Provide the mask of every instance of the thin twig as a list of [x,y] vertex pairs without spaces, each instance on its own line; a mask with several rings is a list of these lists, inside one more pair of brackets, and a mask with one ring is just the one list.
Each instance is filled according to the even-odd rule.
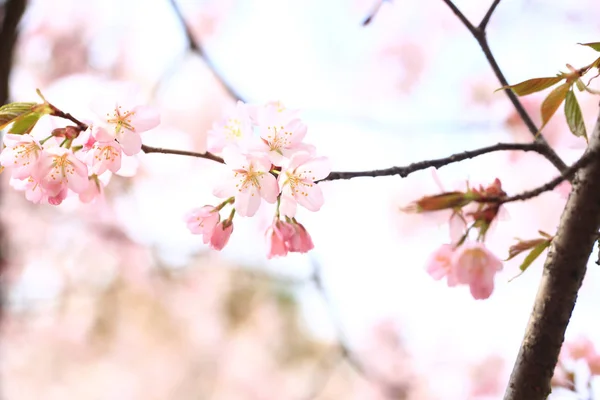
[[454,163],[489,153],[499,151],[512,151],[516,150],[528,152],[533,151],[543,155],[543,145],[537,142],[531,143],[500,143],[478,149],[454,154],[447,157],[436,159],[420,161],[404,166],[398,166],[382,169],[366,171],[344,172],[332,172],[325,178],[321,181],[344,180],[360,177],[374,177],[400,175],[403,178],[414,172],[426,169],[431,167],[438,168]]
[[313,271],[311,277],[311,279],[326,305],[332,323],[336,332],[339,347],[344,358],[357,374],[368,381],[377,385],[391,398],[404,398],[409,390],[409,387],[405,384],[394,383],[372,371],[367,370],[363,363],[354,353],[350,347],[341,322],[334,311],[332,303],[328,293],[323,285],[321,267],[317,260],[312,258]]
[[224,160],[220,157],[213,154],[209,152],[201,153],[190,151],[181,150],[169,149],[154,147],[146,145],[142,145],[142,151],[145,153],[155,153],[168,154],[188,156],[207,159],[223,164]]
[[[451,0],[442,0],[453,12],[471,33],[478,43],[495,75],[502,86],[508,86],[508,83],[493,55],[488,43],[486,36],[485,29],[494,11],[499,4],[499,0],[495,0],[478,27],[475,27],[457,7]],[[506,94],[530,132],[535,137],[536,142],[540,143],[545,148],[541,154],[553,164],[561,173],[567,169],[567,165],[549,145],[538,129],[536,125],[528,114],[518,98],[512,90],[503,90]]]
[[204,61],[207,66],[211,71],[213,75],[231,97],[236,100],[245,101],[238,91],[230,84],[226,80],[216,67],[211,59],[207,54],[198,39],[194,36],[181,11],[176,1],[177,0],[169,0],[172,8],[183,30],[187,40],[189,50],[198,54]]
[[494,197],[488,197],[476,201],[482,203],[494,203],[503,204],[511,202],[527,200],[536,197],[545,192],[550,191],[557,187],[558,185],[567,180],[571,180],[579,170],[587,165],[593,158],[598,157],[597,153],[593,151],[586,151],[582,157],[569,167],[560,175],[548,182],[533,189],[526,191],[514,196],[493,198]]
[[480,23],[477,29],[481,32],[485,32],[487,25],[489,22],[493,13],[500,2],[500,0],[494,0],[494,1],[486,13],[484,17]]

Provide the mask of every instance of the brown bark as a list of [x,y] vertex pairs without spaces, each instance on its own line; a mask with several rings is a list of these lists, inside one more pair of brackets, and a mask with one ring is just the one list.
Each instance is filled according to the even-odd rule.
[[543,274],[531,316],[510,379],[504,400],[545,400],[551,392],[550,383],[564,337],[577,297],[600,226],[600,114],[587,150],[598,154],[576,174],[572,192],[562,214],[557,234],[553,242],[545,262]]
[[[2,25],[0,29],[0,104],[5,104],[10,100],[9,80],[12,67],[13,55],[18,33],[17,28],[23,14],[27,5],[27,0],[7,0],[2,7]],[[0,222],[0,278],[4,275],[3,273],[6,267],[6,257],[7,246],[4,226]],[[3,305],[4,293],[4,289],[0,293],[0,318],[2,317],[4,309]],[[1,203],[2,188],[0,186],[0,205]],[[0,284],[4,284],[1,279]]]

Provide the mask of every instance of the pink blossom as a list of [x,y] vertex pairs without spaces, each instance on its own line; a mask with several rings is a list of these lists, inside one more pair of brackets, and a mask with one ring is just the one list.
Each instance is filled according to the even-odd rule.
[[61,147],[54,147],[44,151],[41,156],[33,176],[48,193],[51,197],[58,195],[63,189],[68,188],[77,193],[85,191],[88,187],[88,173],[87,166],[74,155],[72,151],[66,149]]
[[290,223],[279,220],[276,220],[267,230],[266,234],[267,242],[267,258],[270,259],[274,257],[286,256],[289,250],[288,246],[288,242],[294,233],[294,229]]
[[262,105],[247,105],[248,114],[253,122],[257,125],[269,125],[269,123],[273,123],[278,126],[283,125],[287,125],[290,121],[299,119],[299,110],[292,110],[285,107],[281,101],[273,101]]
[[220,251],[225,247],[228,242],[233,231],[233,225],[231,221],[227,220],[220,222],[216,225],[210,238],[210,246],[214,249]]
[[290,252],[306,253],[314,248],[314,245],[311,237],[307,231],[302,224],[296,223],[291,224],[294,230],[293,234],[288,240],[288,247]]
[[89,176],[87,189],[80,193],[79,194],[79,200],[83,203],[90,203],[96,199],[102,197],[104,192],[104,183],[99,179],[97,175],[93,175]]
[[223,157],[227,165],[232,168],[232,174],[214,190],[215,196],[222,198],[235,197],[235,209],[242,216],[253,216],[259,208],[262,198],[269,203],[274,204],[279,193],[276,178],[269,172],[271,168],[271,164],[266,157],[255,155],[246,155],[241,153],[238,149],[230,148],[224,148]]
[[142,143],[140,133],[147,131],[154,128],[160,124],[160,117],[157,111],[153,107],[133,104],[129,101],[112,102],[100,99],[93,104],[93,109],[101,120],[101,126],[93,127],[92,133],[96,140],[106,142],[116,139],[126,155],[134,155],[141,151]]
[[210,240],[214,230],[220,219],[220,215],[217,209],[214,206],[207,205],[190,211],[185,217],[188,228],[192,234],[202,234],[204,243],[207,244]]
[[434,279],[437,280],[447,277],[448,287],[456,286],[457,282],[453,265],[452,260],[455,250],[454,244],[444,244],[436,250],[430,257],[427,263],[426,268],[427,273]]
[[493,291],[495,274],[502,269],[502,261],[487,249],[483,243],[477,242],[467,242],[459,247],[454,253],[451,262],[455,272],[458,283],[469,284],[472,296],[476,299],[487,299]]
[[35,179],[31,176],[30,176],[22,180],[12,177],[9,184],[16,190],[25,192],[25,196],[27,200],[35,204],[40,204],[47,203],[48,199],[47,193],[41,186],[39,181]]
[[285,124],[277,124],[278,119],[266,121],[264,125],[260,125],[260,134],[262,141],[257,145],[256,150],[265,152],[273,164],[277,166],[282,166],[285,157],[289,158],[294,153],[298,151],[305,151],[310,153],[314,153],[314,147],[301,143],[307,132],[307,127],[301,120],[297,119],[290,121]]
[[98,175],[103,173],[108,170],[114,173],[118,172],[121,167],[122,155],[122,150],[118,143],[111,139],[108,141],[95,141],[92,147],[88,153],[85,161],[91,166],[91,172]]
[[281,189],[281,196],[280,209],[281,213],[291,218],[295,216],[297,203],[311,211],[318,211],[322,206],[324,201],[322,191],[315,181],[325,178],[329,174],[331,170],[328,159],[324,157],[313,158],[308,152],[300,152],[293,155],[286,168],[283,169],[279,175],[278,182]]
[[6,134],[4,137],[4,143],[6,146],[0,154],[0,164],[4,166],[13,168],[12,172],[12,176],[17,179],[24,179],[31,175],[36,166],[42,152],[42,148],[38,141],[29,134],[18,135],[12,134]]
[[208,151],[213,152],[221,152],[225,146],[243,144],[247,143],[252,136],[253,132],[252,124],[248,112],[247,105],[241,101],[238,101],[233,111],[223,120],[214,124],[212,129],[208,133]]

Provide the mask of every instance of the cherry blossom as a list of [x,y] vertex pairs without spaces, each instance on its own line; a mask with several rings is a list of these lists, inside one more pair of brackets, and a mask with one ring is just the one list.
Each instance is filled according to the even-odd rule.
[[42,147],[38,141],[32,136],[28,134],[21,135],[9,134],[5,134],[3,141],[6,147],[0,154],[0,165],[12,168],[12,177],[19,179],[24,179],[31,175],[36,166],[42,152]]
[[274,257],[286,256],[290,250],[288,244],[289,240],[295,232],[291,224],[277,219],[273,223],[266,231],[267,245],[267,258],[270,259]]
[[457,281],[452,260],[455,250],[454,245],[448,244],[443,244],[431,255],[427,263],[426,268],[427,273],[434,279],[437,280],[447,277],[448,286],[452,287],[457,285]]
[[502,261],[486,248],[484,244],[480,242],[467,242],[457,248],[453,255],[451,261],[456,275],[457,283],[469,284],[472,296],[476,299],[487,299],[493,291],[495,274],[503,268]]
[[154,128],[160,124],[160,117],[157,111],[153,107],[133,104],[129,100],[113,102],[100,99],[93,104],[93,109],[100,119],[100,126],[95,126],[92,132],[96,140],[105,142],[116,139],[126,155],[133,155],[141,152],[142,142],[140,134]]
[[266,153],[272,163],[277,166],[281,166],[284,162],[286,157],[290,157],[294,152],[303,151],[314,153],[314,147],[301,142],[307,133],[307,127],[301,120],[297,119],[288,122],[284,125],[283,123],[278,125],[279,118],[267,122],[265,125],[260,125],[260,135],[262,140],[256,147],[257,151],[262,151]]
[[233,231],[233,225],[230,220],[226,220],[218,223],[215,227],[210,238],[210,245],[213,249],[221,251],[225,247],[228,242]]
[[208,151],[220,153],[224,147],[229,146],[242,145],[246,143],[251,139],[253,132],[252,123],[248,112],[247,105],[241,101],[238,101],[235,107],[225,119],[214,124],[212,129],[209,130],[207,139],[208,143]]
[[88,187],[88,173],[87,166],[82,162],[76,158],[72,151],[66,149],[61,147],[53,147],[43,152],[33,176],[40,181],[41,186],[46,190],[51,197],[58,195],[63,190],[68,188],[77,193],[85,191]]
[[114,173],[118,172],[121,167],[122,155],[122,150],[118,143],[111,139],[107,141],[95,141],[91,149],[87,154],[87,164],[91,166],[91,171],[95,174],[99,175],[108,170]]
[[202,207],[192,210],[184,217],[188,228],[192,234],[202,234],[204,243],[206,244],[210,242],[214,230],[220,219],[220,217],[217,207],[206,205]]
[[242,216],[252,217],[258,209],[261,203],[261,198],[271,204],[275,203],[279,192],[276,179],[270,172],[271,164],[266,157],[258,155],[244,154],[235,149],[230,148],[226,148],[223,154],[224,161],[232,170],[227,179],[214,190],[215,196],[222,198],[235,197],[235,209]]
[[311,211],[318,211],[322,206],[324,201],[322,191],[315,181],[325,178],[329,174],[331,170],[328,159],[324,157],[313,157],[310,153],[304,152],[300,152],[293,155],[288,164],[281,172],[278,178],[279,186],[281,190],[281,195],[280,210],[282,214],[291,218],[295,216],[297,204],[299,204]]
[[288,247],[290,252],[306,253],[314,248],[314,245],[311,237],[303,225],[298,223],[294,221],[291,225],[294,230],[293,234],[291,236],[288,240]]

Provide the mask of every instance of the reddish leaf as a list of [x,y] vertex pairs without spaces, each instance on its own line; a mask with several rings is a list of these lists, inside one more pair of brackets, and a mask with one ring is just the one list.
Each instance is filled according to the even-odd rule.
[[505,86],[497,90],[506,89],[511,89],[519,96],[523,96],[544,90],[563,80],[563,77],[547,77],[543,78],[536,78],[532,79],[513,85]]
[[559,86],[552,90],[543,102],[541,106],[542,124],[540,130],[548,123],[551,118],[555,113],[562,103],[566,96],[572,84],[567,82]]

